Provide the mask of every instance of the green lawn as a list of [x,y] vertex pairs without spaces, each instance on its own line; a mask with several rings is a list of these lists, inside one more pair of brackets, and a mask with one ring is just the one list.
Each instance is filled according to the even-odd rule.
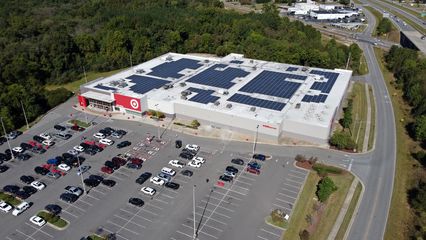
[[[378,36],[381,39],[390,41],[394,42],[399,43],[400,35],[398,28],[395,26],[393,22],[392,23],[392,28],[391,32],[385,35]],[[365,6],[365,8],[369,11],[375,16],[376,20],[376,25],[374,26],[374,30],[372,34],[373,36],[377,36],[377,35],[376,29],[378,24],[383,17],[383,14],[377,10],[370,6]]]
[[362,184],[360,183],[358,183],[351,201],[348,209],[342,223],[336,236],[335,240],[343,240],[348,227],[353,215],[355,209],[359,200],[360,195],[362,190]]
[[362,54],[360,61],[359,74],[357,75],[363,75],[368,74],[369,71],[367,62],[366,61],[364,54]]
[[265,219],[265,221],[269,224],[273,225],[280,228],[286,229],[288,224],[288,222],[284,220],[283,222],[277,223],[273,221],[272,220],[271,216],[267,216]]
[[408,239],[408,228],[411,224],[411,220],[414,216],[407,201],[406,192],[411,186],[410,184],[418,173],[413,163],[412,157],[409,151],[417,145],[407,134],[405,128],[405,122],[411,121],[409,106],[405,103],[402,97],[403,95],[401,90],[397,90],[392,83],[394,80],[392,73],[387,70],[384,64],[383,59],[384,53],[382,49],[374,48],[375,52],[388,89],[391,97],[396,121],[396,141],[397,151],[396,156],[397,160],[395,165],[396,170],[394,180],[394,186],[388,220],[385,235],[385,240],[402,239]]
[[52,214],[45,211],[41,211],[37,213],[37,217],[38,216],[42,218],[51,224],[59,228],[63,228],[67,226],[68,224],[67,222],[58,216],[56,216]]
[[357,143],[357,150],[358,152],[362,151],[364,141],[364,137],[366,129],[367,111],[367,104],[365,88],[365,84],[360,82],[356,82],[353,86],[351,96],[353,103],[352,117],[353,121],[350,127],[352,135],[353,140]]
[[14,197],[13,196],[3,192],[0,192],[0,200],[1,200],[13,206],[19,205],[22,201]]
[[105,237],[101,237],[97,235],[90,235],[89,237],[93,240],[105,240],[106,238]]
[[69,120],[69,123],[73,125],[76,124],[81,127],[82,127],[86,128],[90,126],[90,124],[77,119],[71,119],[73,120]]
[[[327,239],[328,236],[336,220],[344,201],[350,186],[354,178],[353,174],[346,173],[339,175],[331,175],[329,176],[334,182],[339,189],[330,196],[326,203],[326,206],[320,220],[313,233],[310,233],[311,239]],[[316,185],[321,178],[314,172],[310,172],[294,209],[287,229],[284,234],[284,239],[299,239],[299,232],[308,228],[308,223],[306,220],[306,215],[313,215],[313,206],[316,201]]]
[[375,135],[376,117],[376,108],[374,95],[373,91],[372,86],[369,86],[369,91],[371,107],[371,118],[370,131],[368,145],[368,150],[370,150],[373,148],[375,139]]
[[[82,84],[84,84],[86,81],[85,77],[84,77],[80,79],[69,83],[58,85],[46,85],[45,88],[47,90],[53,90],[58,88],[63,87],[72,92],[77,92]],[[115,70],[107,72],[88,72],[87,75],[87,80],[88,82],[102,77],[108,77],[125,69],[117,69],[119,70]]]
[[376,23],[374,27],[374,29],[372,35],[374,36],[378,35],[376,33],[376,29],[378,24],[383,17],[383,15],[378,11],[377,10],[370,6],[364,6],[365,10],[366,9],[374,15],[376,19]]

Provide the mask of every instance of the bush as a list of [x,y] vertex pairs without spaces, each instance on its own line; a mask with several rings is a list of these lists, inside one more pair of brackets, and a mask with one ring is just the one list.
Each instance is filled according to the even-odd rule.
[[324,177],[324,178],[320,180],[317,186],[317,189],[316,194],[320,202],[325,202],[333,192],[337,190],[337,187],[331,179],[332,178],[326,177]]
[[191,123],[191,126],[197,128],[201,125],[200,124],[197,120],[193,120]]
[[382,18],[379,23],[377,27],[377,33],[380,35],[388,33],[392,30],[392,25],[391,21],[387,18]]
[[278,209],[276,209],[271,212],[271,220],[275,223],[282,223],[284,220],[284,212]]
[[412,155],[424,168],[426,165],[426,152],[422,150],[412,154]]
[[300,240],[309,240],[310,236],[309,232],[305,229],[305,230],[299,232],[299,234]]
[[296,154],[295,160],[298,162],[305,162],[306,161],[306,157],[304,155],[298,154],[297,156]]
[[410,205],[415,209],[419,211],[426,211],[426,183],[422,181],[420,181],[420,183],[416,187],[408,191],[409,201]]
[[319,164],[315,163],[312,168],[319,174],[317,175],[323,176],[329,173],[334,174],[342,174],[343,170],[339,168],[332,166],[325,165],[323,164]]
[[338,149],[344,149],[351,150],[355,148],[356,146],[355,142],[353,140],[350,135],[346,132],[342,131],[336,131],[332,136],[329,141],[331,145],[336,147]]
[[64,102],[73,95],[73,93],[62,87],[51,91],[47,91],[45,94],[46,99],[49,107],[52,108]]

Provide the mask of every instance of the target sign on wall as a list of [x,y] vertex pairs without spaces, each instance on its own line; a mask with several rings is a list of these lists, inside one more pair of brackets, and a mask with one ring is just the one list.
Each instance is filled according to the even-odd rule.
[[139,104],[137,100],[133,99],[130,101],[131,108],[132,107],[134,109],[138,109],[139,108]]
[[127,96],[115,93],[114,96],[115,101],[117,106],[121,106],[127,109],[137,111],[141,111],[141,108],[140,99],[134,98]]

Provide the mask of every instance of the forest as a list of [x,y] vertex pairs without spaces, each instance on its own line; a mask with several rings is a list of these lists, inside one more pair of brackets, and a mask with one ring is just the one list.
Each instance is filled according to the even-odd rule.
[[47,84],[60,84],[80,79],[84,67],[86,71],[106,71],[130,66],[130,59],[137,64],[168,52],[189,53],[195,52],[216,54],[222,56],[232,52],[245,54],[249,58],[328,68],[344,67],[348,56],[351,56],[350,67],[357,72],[362,52],[356,44],[349,47],[337,43],[333,40],[323,41],[320,33],[310,26],[306,26],[300,22],[279,17],[277,9],[272,4],[265,4],[261,14],[241,14],[223,9],[223,4],[214,0],[41,0],[11,1],[0,1],[0,114],[8,131],[24,126],[24,117],[21,110],[22,105],[27,111],[27,117],[31,121],[68,98],[73,94],[64,89],[48,91],[43,87]]

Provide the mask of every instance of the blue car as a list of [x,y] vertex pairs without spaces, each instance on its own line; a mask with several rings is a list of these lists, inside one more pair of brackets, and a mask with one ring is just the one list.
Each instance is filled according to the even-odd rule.
[[256,169],[260,169],[261,167],[261,165],[259,163],[255,162],[250,162],[249,164],[248,162],[248,167]]
[[262,161],[265,161],[266,160],[266,156],[262,154],[254,154],[253,156],[253,160],[254,159]]

